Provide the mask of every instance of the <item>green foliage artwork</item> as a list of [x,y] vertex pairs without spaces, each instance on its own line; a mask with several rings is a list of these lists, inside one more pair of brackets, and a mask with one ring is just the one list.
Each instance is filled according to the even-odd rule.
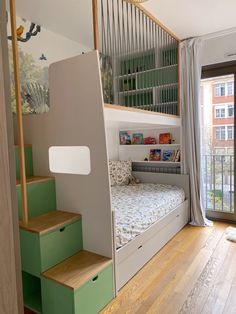
[[[25,52],[19,47],[20,78],[21,82],[22,105],[23,113],[26,114],[35,114],[48,112],[49,108],[49,102],[48,79],[48,66],[42,67],[37,65],[32,55]],[[12,47],[13,46],[9,45],[9,63],[10,67],[11,89],[11,102],[12,112],[15,113],[16,111],[15,93],[14,82],[14,73],[12,53]]]

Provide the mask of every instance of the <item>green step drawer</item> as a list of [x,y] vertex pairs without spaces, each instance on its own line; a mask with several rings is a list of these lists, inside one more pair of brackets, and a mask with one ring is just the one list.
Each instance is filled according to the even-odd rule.
[[[112,262],[109,262],[103,267],[96,272],[92,272],[90,277],[86,278],[86,282],[81,282],[81,277],[84,276],[87,269],[93,269],[92,265],[87,266],[85,262],[81,262],[81,274],[77,274],[79,279],[74,278],[68,280],[66,279],[71,278],[76,274],[75,264],[79,265],[81,258],[78,253],[78,262],[74,259],[72,263],[73,267],[71,269],[69,264],[68,266],[68,261],[57,266],[43,274],[41,282],[42,286],[42,306],[44,314],[97,314],[114,298],[113,281],[113,267]],[[95,261],[94,265],[95,269],[100,262]],[[62,280],[65,278],[68,282]],[[53,278],[57,273],[58,275]],[[70,281],[71,285],[68,283]],[[89,259],[91,261],[90,256]],[[68,272],[64,270],[68,270]]]
[[28,231],[21,228],[20,231],[21,256],[22,264],[22,270],[31,274],[39,277],[41,273],[52,267],[81,250],[83,246],[82,241],[82,224],[81,219],[77,221],[60,227],[44,234],[40,234],[35,232]]
[[112,285],[113,280],[112,265],[110,265],[91,279],[79,289],[75,293],[74,301],[75,303],[75,309],[74,314],[82,313],[87,314],[97,313],[109,303],[113,298],[113,283]]
[[[24,148],[25,156],[25,165],[26,175],[27,177],[31,177],[34,175],[33,170],[33,161],[32,146],[30,145],[25,145],[25,150]],[[19,150],[19,146],[15,146],[15,153],[16,171],[16,178],[19,179],[20,179],[20,165]]]
[[113,287],[113,279],[112,264],[101,271],[95,276],[89,280],[83,285],[79,288],[75,290],[69,288],[59,284],[56,282],[42,277],[42,291],[43,313],[47,314],[97,314],[103,308],[112,300],[114,296]]
[[[43,179],[39,179],[36,181],[28,182],[27,185],[28,208],[29,219],[45,214],[56,209],[57,208],[56,201],[56,196],[55,181],[53,178]],[[19,183],[16,187],[17,193],[18,206],[19,220],[23,219],[22,218],[22,208],[21,187]]]

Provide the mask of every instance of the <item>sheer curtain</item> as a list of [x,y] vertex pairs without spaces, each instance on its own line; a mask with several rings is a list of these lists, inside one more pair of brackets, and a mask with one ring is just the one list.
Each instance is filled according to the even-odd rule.
[[180,64],[181,68],[180,72],[181,84],[181,105],[182,127],[182,155],[183,169],[184,173],[190,175],[190,189],[191,199],[190,203],[191,213],[191,224],[198,226],[209,226],[213,224],[206,218],[203,200],[201,196],[202,185],[201,174],[201,145],[200,122],[200,92],[201,70],[201,57],[203,46],[203,41],[199,38],[193,38],[181,42],[180,47]]

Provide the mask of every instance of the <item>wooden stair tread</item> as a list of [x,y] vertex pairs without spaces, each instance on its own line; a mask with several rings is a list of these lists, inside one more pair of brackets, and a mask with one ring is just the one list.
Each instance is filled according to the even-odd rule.
[[32,232],[37,233],[41,235],[64,226],[65,225],[81,219],[81,215],[77,213],[73,213],[56,210],[46,214],[30,219],[28,223],[24,224],[21,220],[20,223],[20,228]]
[[97,273],[112,263],[112,260],[103,256],[83,250],[81,251],[52,268],[42,274],[46,278],[52,280],[73,290],[77,289],[90,279],[97,275]]
[[[39,176],[34,176],[32,177],[27,177],[27,184],[29,184],[41,182],[53,180],[55,179],[53,177]],[[18,181],[17,179],[16,184],[17,186],[21,184],[19,179]]]

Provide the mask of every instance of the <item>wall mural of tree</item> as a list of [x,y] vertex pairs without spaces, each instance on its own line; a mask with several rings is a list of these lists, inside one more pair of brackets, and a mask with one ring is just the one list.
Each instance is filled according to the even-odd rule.
[[[78,55],[85,51],[90,50],[90,47],[85,47],[76,41],[73,41],[63,36],[31,22],[24,18],[16,16],[17,28],[20,72],[22,99],[22,105],[24,114],[39,114],[48,112],[50,107],[49,96],[49,86],[48,71],[51,64],[60,60]],[[14,84],[12,51],[11,40],[11,29],[9,21],[7,26],[8,32],[9,54],[9,60],[11,76],[11,104],[13,113],[16,112]]]
[[[19,47],[19,52],[20,74],[21,83],[22,105],[24,114],[35,114],[48,112],[49,108],[49,101],[48,78],[48,66],[41,67],[35,63],[34,57],[30,54],[25,52]],[[16,111],[15,95],[14,82],[13,68],[12,47],[9,43],[9,63],[10,67],[11,89],[11,102],[12,112],[15,113]]]

